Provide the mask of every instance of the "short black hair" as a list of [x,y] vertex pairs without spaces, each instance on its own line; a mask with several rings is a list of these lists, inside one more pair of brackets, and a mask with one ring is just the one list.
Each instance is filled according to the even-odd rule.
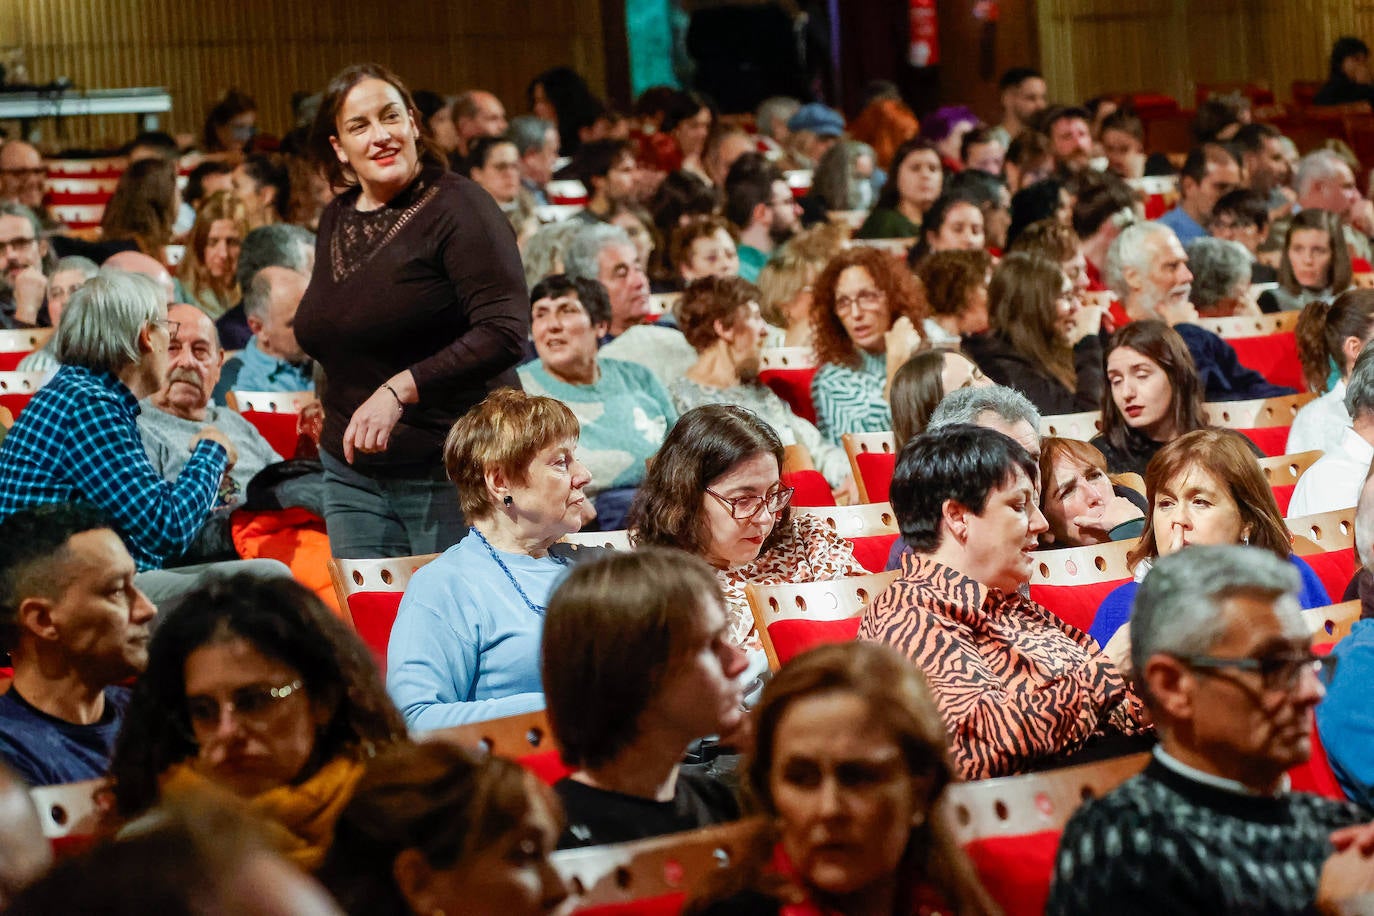
[[970,149],[976,145],[997,142],[998,138],[993,132],[992,128],[984,126],[979,126],[966,131],[961,141],[960,150],[960,161],[967,163]]
[[999,92],[1019,86],[1030,78],[1043,78],[1042,73],[1033,67],[1012,67],[1003,72],[998,84]]
[[1066,186],[1074,201],[1072,209],[1072,225],[1080,239],[1087,239],[1094,235],[1106,221],[1123,210],[1133,210],[1137,198],[1125,180],[1113,173],[1085,170],[1070,177]]
[[580,147],[577,154],[574,170],[579,178],[587,187],[588,193],[592,191],[591,178],[604,178],[619,159],[626,155],[634,157],[634,150],[629,141],[617,140],[599,140],[583,143]]
[[181,150],[174,137],[164,131],[145,131],[139,133],[120,150],[121,155],[127,155],[137,147],[143,146],[157,150],[161,158],[172,160],[178,159]]
[[1240,126],[1230,142],[1233,146],[1243,152],[1256,153],[1260,152],[1265,140],[1282,138],[1282,133],[1271,125],[1259,122],[1254,122]]
[[741,229],[746,229],[758,204],[767,204],[771,201],[773,183],[784,180],[782,173],[761,153],[749,152],[740,156],[729,169],[724,186],[725,198],[724,215],[728,221]]
[[1270,219],[1266,196],[1261,193],[1247,188],[1238,188],[1220,196],[1211,214],[1214,219],[1223,214],[1232,214],[1237,220],[1253,226],[1262,231],[1269,225]]
[[561,273],[547,276],[538,282],[531,291],[529,297],[532,309],[535,302],[545,298],[558,298],[571,292],[576,294],[579,302],[587,313],[593,325],[611,322],[612,312],[607,289],[599,280],[591,278],[571,278]]
[[290,180],[288,171],[284,164],[275,156],[263,153],[255,153],[246,157],[243,162],[244,171],[260,186],[266,185],[277,189],[272,204],[282,222],[287,220],[290,198]]
[[1144,129],[1142,120],[1134,112],[1124,109],[1119,109],[1103,119],[1100,129],[1104,133],[1108,130],[1116,130],[1131,135],[1143,144],[1144,140]]
[[1222,156],[1228,157],[1239,167],[1240,163],[1238,158],[1234,152],[1224,144],[1211,142],[1193,147],[1189,152],[1180,171],[1180,181],[1184,178],[1190,178],[1195,185],[1199,185],[1205,179],[1209,163],[1215,162]]
[[514,146],[514,141],[504,136],[483,136],[475,139],[471,145],[463,166],[463,173],[465,177],[470,177],[471,170],[485,167],[493,149],[500,145],[506,144]]
[[1040,115],[1039,129],[1047,135],[1051,134],[1053,126],[1060,121],[1075,119],[1091,124],[1092,120],[1091,114],[1084,108],[1076,106],[1057,105],[1047,109]]
[[996,488],[1007,484],[1018,467],[1033,481],[1037,472],[1037,465],[1025,448],[1006,435],[983,427],[959,424],[924,433],[907,442],[898,457],[890,489],[891,501],[903,539],[916,553],[931,553],[940,546],[944,503],[952,499],[979,516],[985,510],[990,493]]
[[189,173],[183,199],[190,205],[194,207],[204,196],[204,180],[208,177],[214,175],[231,174],[233,170],[229,164],[220,160],[207,160],[200,163]]
[[[50,588],[58,585],[48,569],[40,569],[47,563],[57,559],[72,537],[90,530],[112,529],[112,522],[102,511],[89,504],[77,502],[47,504],[20,510],[0,523],[0,647],[13,650],[17,639],[17,613],[20,602],[31,596],[39,581]],[[33,573],[43,573],[36,582]]]

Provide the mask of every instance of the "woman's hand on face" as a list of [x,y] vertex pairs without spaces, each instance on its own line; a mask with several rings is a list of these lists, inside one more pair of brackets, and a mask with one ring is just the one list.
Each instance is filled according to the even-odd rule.
[[1105,505],[1100,516],[1084,515],[1073,518],[1071,523],[1081,530],[1100,535],[1105,539],[1109,538],[1111,530],[1124,523],[1143,518],[1143,512],[1126,498],[1120,496],[1116,496]]
[[1104,311],[1100,305],[1083,305],[1078,309],[1073,318],[1073,322],[1069,329],[1067,336],[1070,346],[1075,346],[1081,341],[1090,335],[1098,334],[1102,328]]
[[923,346],[924,341],[908,317],[900,315],[892,324],[889,330],[884,335],[888,365],[900,365]]

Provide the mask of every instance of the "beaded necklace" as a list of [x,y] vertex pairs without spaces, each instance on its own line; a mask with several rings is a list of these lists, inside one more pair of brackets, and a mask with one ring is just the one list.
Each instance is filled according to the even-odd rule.
[[[473,526],[470,531],[483,545],[495,562],[503,572],[530,610],[541,616],[545,615],[546,607],[534,604],[515,577],[500,557],[498,553],[481,532]],[[547,555],[560,565],[567,566],[568,560],[551,552]]]

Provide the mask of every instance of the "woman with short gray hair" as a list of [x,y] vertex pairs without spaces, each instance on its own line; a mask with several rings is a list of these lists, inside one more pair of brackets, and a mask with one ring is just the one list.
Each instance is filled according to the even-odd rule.
[[1258,305],[1247,297],[1251,279],[1251,258],[1241,243],[1205,236],[1187,246],[1189,267],[1193,275],[1190,298],[1200,317],[1214,318],[1260,314]]

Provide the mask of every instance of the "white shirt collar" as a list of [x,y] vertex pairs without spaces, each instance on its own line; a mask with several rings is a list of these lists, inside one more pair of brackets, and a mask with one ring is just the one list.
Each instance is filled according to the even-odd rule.
[[[1183,763],[1163,749],[1163,745],[1157,744],[1153,749],[1153,755],[1157,761],[1177,774],[1196,782],[1225,791],[1245,795],[1259,795],[1241,782],[1210,774]],[[1277,794],[1282,794],[1290,791],[1291,781],[1288,775],[1284,773]]]

